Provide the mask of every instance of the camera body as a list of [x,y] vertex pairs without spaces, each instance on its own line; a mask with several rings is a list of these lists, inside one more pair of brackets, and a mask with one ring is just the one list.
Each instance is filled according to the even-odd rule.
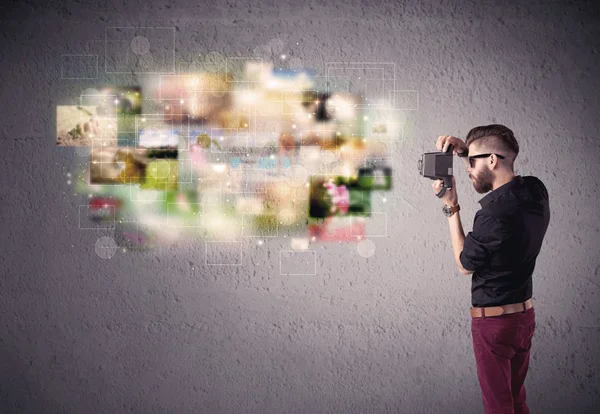
[[444,184],[440,197],[444,193],[446,189],[451,189],[453,172],[453,146],[449,145],[446,152],[436,152],[424,153],[418,163],[418,170],[422,176],[434,180],[443,180]]

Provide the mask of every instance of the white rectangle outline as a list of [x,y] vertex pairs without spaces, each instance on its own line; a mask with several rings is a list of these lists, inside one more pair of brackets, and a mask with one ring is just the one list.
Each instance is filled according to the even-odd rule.
[[[87,207],[89,211],[90,206],[88,205],[78,205],[78,219],[79,225],[78,229],[83,230],[98,230],[115,229],[116,211],[116,207],[114,206],[109,206],[112,210],[113,214],[112,227],[81,227],[81,207]],[[110,222],[106,223],[109,224]]]
[[[390,90],[390,101],[393,105],[392,104],[393,109],[402,110],[404,110],[409,111],[407,110],[415,111],[419,109],[419,91],[417,90]],[[416,108],[396,108],[396,104],[395,93],[397,92],[416,92]],[[394,95],[393,99],[392,95]]]
[[391,168],[394,163],[394,158],[391,156],[380,157],[368,155],[363,156],[365,157],[354,157],[351,159],[356,160],[363,160],[361,167],[369,168],[373,168],[372,164],[368,165],[370,160],[376,161],[381,160],[384,160],[385,167],[386,166]]
[[[169,210],[170,212],[169,206],[174,205],[176,205],[176,203],[167,203],[167,227],[172,228],[200,228],[204,227],[204,215],[201,211],[200,213],[201,219],[201,224],[196,225],[184,226],[185,225],[177,226],[173,225],[173,226],[169,224]],[[202,203],[189,203],[189,205],[197,205],[202,206]]]
[[277,213],[267,214],[275,216],[276,227],[277,233],[276,235],[244,235],[244,217],[247,216],[256,216],[256,214],[244,213],[242,213],[242,228],[241,237],[254,238],[262,238],[279,237],[279,222],[277,217]]
[[[98,55],[68,54],[62,54],[61,57],[61,79],[98,79],[99,72],[99,68]],[[63,62],[63,57],[65,57],[66,56],[78,56],[83,57],[81,56],[90,57],[95,57],[96,59],[96,76],[94,77],[64,77]]]
[[135,73],[146,74],[174,74],[176,69],[175,56],[175,35],[176,27],[105,27],[105,43],[104,41],[105,48],[105,60],[104,64],[105,68],[105,73],[117,74],[122,73],[126,73],[130,74],[132,72],[131,70],[125,71],[116,71],[118,72],[107,71],[106,62],[106,53],[107,33],[108,29],[132,29],[136,30],[149,29],[171,29],[173,32],[173,66],[172,71],[167,72],[163,71],[159,72],[142,72],[134,71]]
[[328,75],[326,77],[327,92],[330,94],[333,94],[337,92],[341,91],[348,94],[350,93],[349,84],[349,77],[336,77],[336,79],[343,79],[345,78],[346,80],[344,85],[330,85],[330,79]]
[[[288,276],[292,275],[305,276],[316,276],[316,270],[317,266],[316,259],[316,251],[312,250],[281,250],[279,255],[280,261],[280,275]],[[283,252],[290,253],[310,253],[314,254],[314,264],[315,268],[314,273],[282,273],[282,253],[285,253]]]
[[[381,104],[373,103],[360,103],[355,106],[358,108],[378,108],[385,107],[385,103]],[[370,80],[379,80],[384,82],[388,80],[383,76],[382,77],[381,79],[373,78],[365,78],[365,81]],[[350,68],[333,68],[330,70],[360,69],[365,69],[358,67],[354,67]],[[367,68],[381,71],[384,76],[384,69],[384,68]],[[329,83],[329,69],[328,67],[327,72],[327,83]],[[349,86],[345,90],[346,93],[350,93]],[[351,78],[346,76],[344,77],[335,77],[338,78],[344,78],[349,79]],[[366,87],[364,92],[363,90],[363,98],[366,94]],[[335,90],[332,90],[331,93],[335,93]],[[366,81],[365,84],[366,86]]]
[[[366,77],[363,79],[368,80],[393,80],[391,79],[385,79],[385,69],[381,67],[375,67],[371,68],[365,67],[330,67],[332,68],[327,68],[327,76],[329,75],[329,71],[344,70],[370,70],[381,71],[382,77],[380,78],[372,78]],[[351,78],[348,76],[341,76],[341,78]]]
[[380,142],[385,143],[402,141],[404,138],[404,128],[407,122],[396,122],[395,124],[399,125],[399,136],[395,138],[389,138],[391,135],[386,132],[385,134],[379,133],[374,133],[372,132],[365,134],[368,138],[366,138],[376,142]]
[[[205,241],[205,265],[212,266],[241,266],[243,263],[243,251],[242,247],[243,247],[242,241]],[[238,264],[209,264],[207,260],[208,250],[208,243],[239,243],[240,247],[240,263]]]
[[[164,190],[152,189],[143,189],[139,188],[139,183],[134,183],[136,184],[124,184],[130,186],[129,199],[132,201],[138,201],[142,203],[146,202],[150,203],[158,201],[166,201],[166,191]],[[140,192],[153,191],[161,194],[164,196],[161,198],[157,198],[153,200],[150,201],[142,199],[132,198],[132,190],[136,185],[137,187]]]
[[[387,226],[388,228],[387,212],[373,212],[372,210],[371,215],[376,214],[384,214],[385,216],[385,233],[384,235],[378,234],[368,234],[367,230],[364,235],[360,235],[360,236],[365,238],[365,239],[371,237],[388,237]],[[366,228],[368,228],[368,222],[370,221],[370,217],[362,217],[366,219]],[[351,232],[351,236],[359,236],[359,235],[352,234],[352,230]]]
[[[330,67],[333,69],[364,69],[366,65],[368,70],[371,66],[375,66],[374,69],[376,68],[384,70],[384,81],[385,79],[385,69],[387,66],[391,66],[392,72],[392,78],[390,79],[392,82],[392,88],[389,90],[395,90],[396,81],[395,66],[396,64],[393,62],[325,62],[325,73],[326,71],[325,79],[326,85],[328,82],[328,71]],[[377,108],[377,105],[370,105],[369,108]],[[359,105],[359,107],[368,107],[365,105]],[[356,68],[352,66],[357,65]]]
[[335,68],[339,68],[340,66],[343,68],[356,65],[358,69],[361,66],[390,66],[393,70],[393,78],[395,81],[395,68],[396,62],[336,62],[332,61],[330,62],[325,62],[326,67],[331,66]]

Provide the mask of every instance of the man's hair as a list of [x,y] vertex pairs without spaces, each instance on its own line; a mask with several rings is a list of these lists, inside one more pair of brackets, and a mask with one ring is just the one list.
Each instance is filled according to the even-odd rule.
[[481,147],[483,151],[487,152],[500,154],[506,156],[506,160],[511,170],[514,170],[514,162],[519,152],[519,146],[512,130],[503,125],[497,124],[490,124],[492,125],[480,126],[471,129],[467,135],[466,142],[467,147],[476,142]]

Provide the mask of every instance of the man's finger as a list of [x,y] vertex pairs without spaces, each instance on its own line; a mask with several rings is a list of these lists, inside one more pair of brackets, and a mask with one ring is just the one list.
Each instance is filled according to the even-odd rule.
[[448,137],[447,135],[443,136],[442,137],[441,144],[441,148],[443,148],[443,147],[447,141]]
[[452,143],[452,136],[447,136],[447,137],[443,151],[446,152],[448,148]]

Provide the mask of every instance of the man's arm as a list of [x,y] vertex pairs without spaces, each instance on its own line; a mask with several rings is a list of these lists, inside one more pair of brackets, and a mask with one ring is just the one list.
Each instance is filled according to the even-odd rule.
[[466,270],[462,265],[460,261],[460,255],[463,250],[464,246],[465,237],[462,225],[460,218],[459,212],[455,212],[452,216],[448,217],[448,221],[450,229],[451,238],[454,258],[456,263],[457,263],[459,272],[465,275],[471,275],[474,271],[470,270]]
[[[448,220],[450,229],[454,258],[458,266],[458,269],[461,274],[468,275],[474,273],[474,270],[466,270],[462,265],[460,259],[460,255],[464,248],[465,236],[460,218],[459,212],[457,212],[449,217]],[[460,153],[456,153],[464,162],[466,167],[469,167],[468,154],[468,148],[465,146]]]

